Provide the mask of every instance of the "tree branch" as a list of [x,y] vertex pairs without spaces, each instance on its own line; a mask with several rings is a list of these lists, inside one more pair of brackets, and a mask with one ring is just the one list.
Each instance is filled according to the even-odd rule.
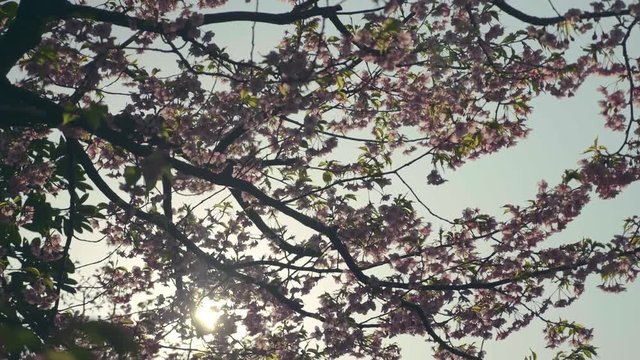
[[[205,14],[202,25],[233,22],[255,22],[282,25],[290,24],[297,21],[315,17],[330,18],[343,8],[339,5],[334,6],[320,7],[314,7],[300,12],[273,13],[242,11],[234,11],[212,14]],[[110,23],[116,25],[127,27],[134,27],[138,29],[156,33],[165,33],[164,24],[150,20],[143,19],[129,16],[122,13],[96,8],[85,5],[70,5],[65,17],[90,19]]]
[[[166,27],[170,24],[129,16],[122,13],[101,9],[86,5],[76,5],[64,0],[22,0],[19,5],[17,15],[12,24],[0,39],[0,75],[5,76],[24,54],[38,45],[47,29],[48,24],[60,19],[76,18],[99,21],[121,26],[162,34],[168,33]],[[204,15],[202,24],[196,26],[220,23],[246,21],[282,25],[290,24],[296,21],[317,17],[330,18],[335,21],[336,13],[342,9],[341,5],[322,7],[313,7],[303,11],[272,14],[274,13],[235,11]],[[178,29],[178,34],[184,37],[187,36],[188,29]],[[338,29],[343,32],[343,28]]]
[[219,261],[214,257],[206,253],[177,228],[175,224],[162,215],[154,214],[145,212],[133,206],[122,199],[109,187],[95,168],[91,160],[76,139],[69,139],[68,143],[76,154],[79,163],[81,164],[88,176],[96,186],[109,200],[122,209],[143,220],[155,225],[159,228],[164,230],[184,246],[201,261],[211,269],[222,272],[245,283],[254,285],[270,294],[280,303],[295,312],[303,316],[313,318],[322,321],[326,320],[321,315],[304,310],[300,303],[287,297],[280,292],[277,286],[254,278],[245,274],[236,271],[233,266]]
[[281,249],[287,252],[301,256],[318,257],[322,254],[318,251],[307,247],[294,246],[286,241],[272,229],[268,226],[256,211],[243,199],[240,191],[231,188],[231,193],[239,205],[240,205],[247,216],[265,236],[276,244]]
[[[187,175],[196,177],[226,187],[249,194],[258,200],[264,205],[271,207],[294,219],[303,225],[326,236],[338,252],[349,269],[359,281],[368,285],[372,284],[370,277],[366,275],[351,255],[349,250],[339,237],[335,228],[325,224],[288,206],[284,203],[266,194],[252,183],[239,179],[234,178],[227,174],[219,174],[206,169],[195,166],[178,159],[170,158],[169,161],[174,169]],[[579,262],[573,264],[565,265],[533,272],[514,278],[509,278],[486,282],[475,282],[463,284],[433,284],[414,286],[413,284],[375,280],[376,286],[400,289],[412,289],[426,291],[452,291],[474,289],[487,289],[531,278],[585,266],[587,262]],[[82,116],[73,123],[82,126],[86,130],[116,146],[119,146],[137,156],[147,156],[153,152],[152,146],[141,145],[129,140],[125,135],[109,128],[105,125],[101,126],[96,130],[91,129]],[[38,101],[31,106],[45,110],[47,116],[35,119],[29,125],[40,124],[55,127],[61,123],[63,109],[59,106],[47,99],[41,98],[25,90],[9,85],[16,90],[31,94],[32,101]],[[4,117],[0,115],[0,127],[3,126]],[[15,125],[13,121],[8,122]]]
[[0,37],[0,77],[4,77],[23,55],[40,43],[42,35],[46,30],[48,24],[54,18],[62,15],[65,11],[69,4],[66,0],[21,0],[19,5],[15,19],[4,35]]
[[76,221],[76,208],[78,204],[78,198],[76,192],[76,161],[74,151],[67,146],[66,149],[66,155],[67,169],[67,189],[69,196],[69,211],[68,218],[64,223],[63,229],[66,240],[63,250],[62,256],[59,261],[56,277],[56,290],[57,297],[53,307],[50,311],[50,326],[53,327],[55,316],[59,307],[61,291],[65,276],[65,269],[67,261],[69,261],[69,251],[74,235],[74,228]]
[[[566,18],[562,16],[550,17],[538,17],[527,14],[513,7],[505,2],[505,0],[492,0],[491,2],[501,10],[523,22],[533,25],[543,26],[552,25],[566,21]],[[582,20],[597,19],[616,16],[629,15],[631,11],[627,10],[615,11],[591,12],[584,12],[578,17]]]
[[459,349],[454,347],[442,339],[434,330],[428,317],[422,308],[417,304],[404,300],[401,301],[402,306],[411,311],[415,313],[419,318],[422,324],[426,331],[432,339],[442,347],[451,353],[466,359],[475,360],[481,360],[482,358],[467,353]]

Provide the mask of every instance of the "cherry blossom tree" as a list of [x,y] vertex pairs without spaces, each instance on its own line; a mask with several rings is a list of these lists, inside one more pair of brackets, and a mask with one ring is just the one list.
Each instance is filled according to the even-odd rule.
[[[640,218],[626,219],[618,237],[557,245],[545,241],[577,217],[592,197],[612,198],[640,177],[640,134],[635,106],[640,102],[640,59],[630,44],[637,43],[640,1],[601,0],[551,16],[526,13],[507,0],[290,1],[285,12],[262,11],[255,0],[255,11],[231,11],[226,0],[20,0],[2,0],[0,8],[0,351],[9,358],[88,359],[92,358],[335,359],[344,356],[377,359],[400,358],[394,337],[404,334],[424,337],[436,359],[485,359],[483,340],[504,339],[536,320],[545,324],[546,341],[560,359],[584,359],[593,356],[592,330],[575,322],[547,317],[549,310],[568,306],[582,294],[589,275],[601,280],[601,290],[617,293],[638,276]],[[603,125],[619,134],[619,147],[611,150],[595,142],[575,168],[566,170],[557,183],[542,182],[530,203],[506,205],[504,214],[491,214],[464,208],[456,219],[441,217],[404,181],[401,171],[418,163],[434,165],[425,172],[424,186],[437,186],[447,180],[442,170],[453,171],[469,161],[514,145],[527,135],[531,100],[542,94],[568,98],[591,76],[607,77],[609,85],[600,89]],[[267,53],[230,54],[220,41],[227,34],[215,30],[223,22],[245,27],[268,24],[282,32],[281,40]],[[92,272],[82,272],[83,260],[72,257],[74,246],[90,238],[105,255]],[[206,300],[219,304],[220,318],[214,327],[203,326],[193,315]]]

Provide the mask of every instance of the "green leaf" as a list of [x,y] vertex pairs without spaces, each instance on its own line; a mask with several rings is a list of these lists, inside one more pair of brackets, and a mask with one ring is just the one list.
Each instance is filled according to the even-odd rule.
[[29,223],[22,226],[26,229],[34,232],[38,232],[43,235],[47,235],[49,231],[55,224],[55,218],[58,213],[58,211],[52,208],[50,204],[46,202],[45,195],[37,193],[30,196],[25,203],[26,206],[32,206],[34,210],[32,221]]
[[98,103],[91,103],[88,109],[84,110],[84,114],[88,124],[93,130],[97,130],[108,114],[108,108],[106,105]]
[[516,33],[510,33],[503,39],[501,43],[504,44],[510,43],[514,41],[516,39],[517,35]]
[[358,199],[357,198],[355,194],[348,194],[344,195],[344,197],[345,199],[354,200],[354,201]]
[[168,157],[166,153],[162,151],[156,151],[143,160],[142,167],[142,176],[143,176],[147,192],[151,191],[160,177],[163,175],[171,176],[171,169],[170,165],[168,161]]
[[79,324],[75,327],[87,336],[90,341],[95,344],[98,345],[108,344],[120,355],[127,353],[134,353],[137,349],[137,344],[133,339],[131,332],[124,326],[103,321],[90,321],[88,322]]
[[399,19],[387,18],[382,25],[382,32],[389,32],[394,33],[400,31],[402,23]]
[[345,85],[345,82],[343,76],[339,74],[336,78],[336,80],[338,88],[337,90],[339,91],[343,89]]
[[138,167],[134,166],[128,166],[125,168],[124,175],[125,181],[127,185],[132,186],[139,180],[142,175],[142,173]]
[[85,193],[78,201],[79,204],[82,204],[83,203],[88,199],[89,195],[88,193]]
[[8,18],[10,20],[14,19],[16,17],[17,13],[18,5],[15,1],[10,1],[5,3],[0,6],[0,19],[4,18]]
[[36,268],[32,267],[28,267],[24,269],[24,271],[29,273],[39,278],[41,275],[40,271]]
[[243,88],[240,92],[240,98],[244,103],[253,108],[257,107],[258,102],[258,98],[255,96],[251,95],[248,89]]
[[75,287],[69,285],[63,284],[61,284],[60,287],[60,289],[67,292],[71,294],[75,294],[77,291],[75,288]]
[[581,178],[580,173],[576,170],[565,170],[562,179],[563,184],[567,184],[568,183],[572,180],[580,180]]
[[72,260],[68,257],[66,257],[64,261],[64,268],[65,272],[70,273],[70,274],[75,272],[75,265]]
[[14,354],[17,355],[25,348],[34,351],[38,349],[41,345],[40,341],[36,335],[32,331],[25,328],[5,325],[0,323],[0,340],[0,353]]
[[531,355],[530,356],[526,356],[525,359],[526,360],[537,360],[537,355],[533,350],[529,350],[531,351]]
[[76,360],[76,358],[73,354],[69,352],[59,351],[55,351],[49,350],[45,355],[45,360]]
[[340,40],[340,38],[336,36],[330,36],[327,38],[327,42],[332,43],[341,41]]
[[82,182],[78,182],[76,185],[76,187],[78,190],[86,192],[86,191],[91,190],[94,188],[87,183],[83,181]]
[[94,357],[90,351],[86,349],[79,347],[80,346],[71,345],[69,351],[74,357],[75,360],[89,360],[94,359]]
[[331,172],[327,171],[325,171],[322,176],[322,178],[325,183],[329,183],[331,182],[333,178],[333,174]]
[[80,117],[76,114],[71,113],[67,112],[64,112],[63,115],[63,125],[66,125],[78,119]]
[[290,86],[287,84],[279,84],[278,87],[279,93],[283,96],[287,96],[290,90]]
[[50,277],[43,277],[42,280],[46,287],[52,290],[54,289],[54,284]]
[[16,246],[20,245],[22,239],[16,225],[12,223],[7,224],[0,224],[0,246],[7,247],[10,243]]
[[245,98],[245,103],[249,106],[253,108],[257,107],[258,103],[257,101],[257,97],[252,96],[246,99]]

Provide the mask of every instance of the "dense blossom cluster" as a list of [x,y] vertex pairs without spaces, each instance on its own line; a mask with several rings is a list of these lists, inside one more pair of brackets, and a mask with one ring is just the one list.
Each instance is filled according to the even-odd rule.
[[[437,359],[480,359],[488,356],[479,344],[488,339],[503,339],[537,319],[544,321],[546,342],[563,359],[584,359],[593,356],[592,331],[576,322],[548,318],[547,311],[569,305],[583,293],[587,276],[600,276],[603,291],[618,292],[637,277],[640,261],[640,218],[627,219],[622,233],[609,241],[587,240],[561,245],[545,242],[576,218],[592,197],[611,198],[640,178],[639,58],[630,44],[637,42],[640,1],[603,0],[550,16],[525,13],[505,0],[289,1],[279,13],[262,1],[248,11],[232,11],[225,0],[108,0],[102,3],[67,0],[0,1],[0,334],[15,334],[12,346],[0,339],[0,357],[57,356],[120,358],[129,352],[147,358],[335,359],[345,355],[378,359],[398,359],[401,352],[392,340],[403,333],[427,338]],[[530,101],[539,95],[572,96],[589,76],[607,76],[600,103],[603,126],[620,133],[620,149],[610,150],[595,143],[557,185],[539,182],[539,191],[527,205],[509,204],[504,215],[489,215],[478,209],[464,209],[456,220],[434,214],[401,177],[403,168],[429,163],[424,186],[444,184],[443,168],[455,169],[476,158],[513,146],[529,134]],[[217,24],[232,22],[286,27],[279,43],[263,55],[253,51],[244,58],[227,51]],[[215,327],[204,327],[195,316],[198,306],[211,300],[219,304],[222,314]],[[80,241],[94,241],[105,257],[89,265],[71,256]]]

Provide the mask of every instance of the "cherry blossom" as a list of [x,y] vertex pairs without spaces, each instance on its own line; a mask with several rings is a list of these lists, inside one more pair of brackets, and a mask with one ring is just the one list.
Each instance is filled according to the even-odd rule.
[[[129,354],[143,358],[335,359],[341,356],[377,359],[399,359],[398,335],[420,336],[428,342],[424,350],[438,359],[492,358],[480,344],[487,340],[501,340],[537,321],[545,325],[544,339],[560,360],[589,358],[595,354],[593,330],[572,319],[551,318],[552,309],[568,307],[584,293],[588,277],[600,278],[599,288],[615,294],[638,277],[640,219],[630,216],[616,237],[559,244],[549,240],[576,219],[593,198],[611,199],[640,178],[639,76],[636,43],[640,9],[639,1],[597,1],[550,15],[525,12],[507,0],[290,1],[275,5],[248,1],[247,11],[237,11],[229,1],[123,0],[100,3],[66,0],[2,2],[0,12],[0,219],[0,331],[15,335],[16,347],[0,347],[9,357],[120,358]],[[422,172],[425,185],[447,186],[445,177],[473,160],[516,145],[532,131],[528,124],[535,98],[546,93],[560,99],[576,95],[587,79],[604,78],[598,102],[603,126],[619,137],[619,148],[607,148],[595,141],[573,168],[553,179],[542,180],[529,202],[504,205],[504,214],[469,207],[450,220],[433,211],[402,176],[409,169]],[[227,47],[220,23],[254,30],[243,55]],[[222,314],[211,330],[198,324],[196,313],[200,303],[218,303]],[[282,36],[265,51],[256,42],[259,25],[275,27]],[[101,257],[91,263],[75,255],[80,243],[93,243]]]

